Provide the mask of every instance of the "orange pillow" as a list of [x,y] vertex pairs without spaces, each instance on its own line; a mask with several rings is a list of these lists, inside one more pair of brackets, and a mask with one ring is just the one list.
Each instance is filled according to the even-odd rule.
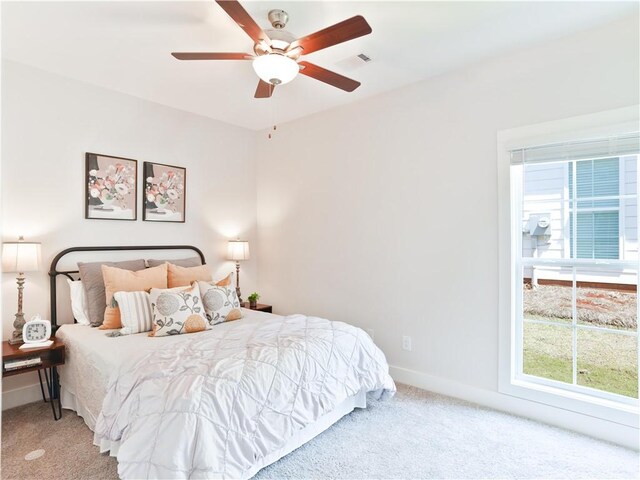
[[137,271],[131,271],[102,265],[102,270],[105,287],[106,305],[103,324],[98,328],[103,329],[117,329],[122,328],[120,316],[120,310],[114,300],[114,293],[122,291],[126,292],[143,291],[148,291],[152,288],[167,288],[167,264],[158,266]]
[[234,273],[232,272],[231,272],[223,279],[215,283],[216,286],[228,286],[232,284],[233,277]]
[[178,287],[189,286],[196,281],[204,281],[208,282],[212,281],[212,277],[210,269],[207,265],[203,265],[194,267],[184,267],[176,265],[170,263],[166,263],[168,270],[168,288],[173,288]]

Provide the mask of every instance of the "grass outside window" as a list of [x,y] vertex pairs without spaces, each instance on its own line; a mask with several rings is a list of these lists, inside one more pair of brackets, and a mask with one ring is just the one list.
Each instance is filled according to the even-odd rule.
[[[523,330],[523,373],[561,382],[573,384],[573,334],[570,303],[570,287],[545,286],[525,289],[525,306]],[[584,329],[578,326],[576,332],[576,384],[633,398],[638,398],[638,335],[622,335],[605,331]],[[578,325],[607,328],[636,334],[636,293],[604,290],[592,291],[584,289],[577,297],[589,300],[578,303]],[[535,323],[536,320],[555,323],[554,325]],[[554,317],[553,312],[560,315]]]

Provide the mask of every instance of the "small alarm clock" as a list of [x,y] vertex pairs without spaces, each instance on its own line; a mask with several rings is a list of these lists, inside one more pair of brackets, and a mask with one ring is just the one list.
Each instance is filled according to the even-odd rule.
[[48,320],[41,319],[40,315],[35,315],[31,320],[27,321],[23,327],[22,336],[25,344],[34,344],[47,343],[47,342],[51,336],[51,322]]

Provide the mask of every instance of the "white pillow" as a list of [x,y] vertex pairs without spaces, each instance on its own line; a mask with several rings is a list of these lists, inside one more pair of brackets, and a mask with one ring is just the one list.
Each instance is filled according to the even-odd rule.
[[70,296],[72,312],[75,319],[80,325],[90,325],[88,310],[88,306],[86,294],[82,281],[74,281],[67,279],[70,290]]
[[135,334],[152,330],[153,322],[153,317],[149,293],[144,291],[130,292],[121,292],[114,293],[115,302],[116,301],[120,310],[122,328],[119,333],[123,335]]

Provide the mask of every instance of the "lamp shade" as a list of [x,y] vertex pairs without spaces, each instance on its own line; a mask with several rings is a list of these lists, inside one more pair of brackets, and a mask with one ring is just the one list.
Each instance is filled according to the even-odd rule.
[[273,53],[257,57],[253,62],[253,67],[257,75],[264,81],[273,85],[278,85],[285,84],[293,80],[297,75],[299,71],[299,66],[296,61],[284,55],[276,53]]
[[16,272],[21,273],[35,271],[39,270],[40,256],[40,251],[41,243],[31,242],[17,241],[19,242],[7,242],[2,244],[2,268],[4,272]]
[[249,241],[235,240],[230,240],[228,244],[228,252],[227,256],[229,260],[239,261],[243,260],[247,260],[250,258],[249,245]]

